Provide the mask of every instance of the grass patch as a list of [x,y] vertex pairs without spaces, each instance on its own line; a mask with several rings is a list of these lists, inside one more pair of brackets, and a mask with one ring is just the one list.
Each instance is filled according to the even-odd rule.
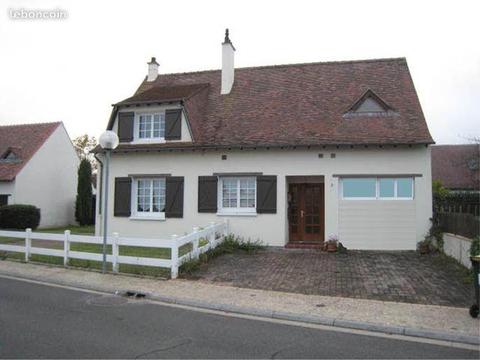
[[432,260],[433,264],[443,269],[447,272],[453,274],[465,284],[473,284],[475,278],[473,272],[458,262],[453,258],[443,253],[438,252],[438,253],[432,255]]
[[52,233],[64,233],[66,229],[67,230],[71,230],[71,234],[80,235],[94,235],[95,231],[95,227],[94,225],[84,226],[72,225],[68,225],[70,226],[62,227],[46,228],[38,229],[34,230],[37,232]]
[[195,275],[195,273],[203,267],[207,266],[208,262],[217,257],[226,254],[238,252],[241,252],[249,254],[253,254],[260,250],[264,249],[264,246],[258,241],[245,240],[239,237],[235,237],[233,234],[230,234],[216,247],[207,251],[199,256],[199,259],[188,259],[180,266],[179,271],[180,277],[190,277]]

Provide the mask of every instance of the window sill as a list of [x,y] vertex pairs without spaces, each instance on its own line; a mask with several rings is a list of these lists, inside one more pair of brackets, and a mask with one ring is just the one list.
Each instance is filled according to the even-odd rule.
[[130,144],[145,144],[154,143],[161,144],[166,143],[166,140],[163,138],[147,138],[141,139],[137,138],[130,142]]
[[164,213],[157,216],[150,216],[134,215],[129,217],[129,220],[139,221],[137,220],[144,221],[142,220],[149,221],[165,221],[165,215]]
[[219,211],[215,214],[218,216],[230,216],[249,217],[255,217],[257,216],[257,212],[249,212],[225,211]]

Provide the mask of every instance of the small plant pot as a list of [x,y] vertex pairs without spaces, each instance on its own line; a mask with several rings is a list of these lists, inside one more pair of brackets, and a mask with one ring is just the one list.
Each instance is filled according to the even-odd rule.
[[328,251],[326,252],[336,252],[337,250],[337,245],[335,244],[327,244],[326,250]]
[[425,244],[419,247],[419,250],[420,254],[426,254],[430,253],[430,249],[429,245]]

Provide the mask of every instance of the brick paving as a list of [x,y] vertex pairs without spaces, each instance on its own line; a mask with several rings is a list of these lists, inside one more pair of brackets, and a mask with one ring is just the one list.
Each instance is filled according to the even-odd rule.
[[469,307],[473,302],[473,285],[466,283],[465,279],[467,275],[464,269],[453,260],[441,255],[421,255],[412,251],[399,252],[349,251],[344,254],[330,254],[316,250],[268,249],[252,255],[241,253],[223,255],[213,260],[196,274],[201,281],[226,284],[240,287],[318,295],[349,297],[401,302],[464,307]]

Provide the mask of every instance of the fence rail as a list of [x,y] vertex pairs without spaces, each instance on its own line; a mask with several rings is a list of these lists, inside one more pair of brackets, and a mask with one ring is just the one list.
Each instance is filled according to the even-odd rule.
[[[119,265],[123,264],[169,268],[173,279],[178,277],[178,270],[182,263],[189,259],[197,259],[201,254],[215,247],[223,241],[228,232],[228,221],[220,223],[211,223],[204,228],[195,227],[191,233],[182,236],[172,235],[170,239],[154,239],[130,237],[124,237],[115,232],[107,238],[107,244],[112,246],[112,253],[107,255],[107,262],[112,263],[113,272],[119,272]],[[34,232],[29,229],[25,231],[0,231],[0,237],[16,238],[25,240],[25,245],[9,244],[0,244],[0,251],[25,253],[25,262],[30,261],[31,254],[63,257],[65,266],[67,266],[70,259],[77,259],[99,261],[103,261],[103,254],[97,253],[70,250],[70,243],[103,244],[103,237],[98,236],[74,235],[68,230],[61,234]],[[119,254],[119,246],[125,246],[170,249],[172,258],[167,259],[139,256],[128,256]],[[32,240],[38,240],[63,242],[63,250],[32,246]],[[192,243],[191,250],[180,256],[179,249],[188,243]]]

